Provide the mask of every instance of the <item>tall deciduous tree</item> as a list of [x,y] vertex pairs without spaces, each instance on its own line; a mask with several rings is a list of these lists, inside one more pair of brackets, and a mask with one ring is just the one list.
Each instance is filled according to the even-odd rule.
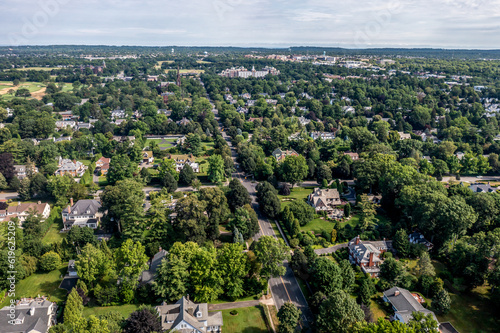
[[355,323],[362,321],[364,318],[364,312],[350,295],[342,291],[338,291],[328,296],[328,297],[320,306],[316,322],[318,327],[321,332],[329,332],[348,333]]
[[271,184],[267,182],[263,182],[258,184],[256,188],[257,194],[257,199],[260,208],[263,213],[267,216],[271,218],[277,217],[281,210],[281,202],[277,196],[277,192],[275,188]]
[[251,204],[251,199],[247,189],[243,186],[239,180],[233,177],[229,184],[229,191],[227,195],[228,202],[230,207],[232,211],[235,211],[238,207],[242,207],[247,204]]
[[220,250],[218,254],[218,269],[220,272],[223,282],[222,286],[224,290],[224,294],[231,299],[236,299],[244,295],[243,283],[244,283],[243,279],[247,275],[249,267],[248,266],[248,258],[245,252],[243,252],[243,246],[238,243],[233,244],[225,244]]
[[217,184],[221,184],[225,177],[224,178],[225,173],[224,166],[224,161],[221,155],[216,155],[216,154],[211,156],[208,160],[209,166],[208,172],[208,176],[210,181]]
[[262,236],[256,244],[254,251],[258,261],[262,264],[261,275],[267,278],[280,276],[285,274],[286,269],[283,265],[283,261],[291,259],[287,247],[282,239],[277,239],[271,236]]
[[293,186],[298,183],[305,179],[308,173],[308,167],[305,158],[302,156],[287,156],[284,161],[280,165],[280,177],[283,181],[288,182]]
[[289,302],[285,302],[278,312],[277,315],[280,323],[278,331],[280,333],[291,333],[295,332],[301,313],[301,312],[293,303]]
[[127,178],[131,178],[138,167],[130,159],[127,155],[114,155],[111,159],[107,176],[108,183],[114,184],[118,181],[123,180]]

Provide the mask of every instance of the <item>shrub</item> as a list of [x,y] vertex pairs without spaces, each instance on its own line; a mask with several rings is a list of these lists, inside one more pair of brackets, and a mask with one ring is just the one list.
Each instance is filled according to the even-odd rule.
[[231,313],[230,314],[234,316],[238,314],[238,311],[237,310],[233,310],[229,312]]
[[39,263],[40,265],[40,269],[43,271],[48,272],[57,269],[61,264],[61,260],[60,255],[52,251],[45,253],[41,258]]

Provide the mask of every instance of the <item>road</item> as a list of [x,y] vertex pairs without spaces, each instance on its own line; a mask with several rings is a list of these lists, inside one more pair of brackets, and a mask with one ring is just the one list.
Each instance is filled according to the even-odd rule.
[[[286,302],[292,302],[302,311],[302,321],[303,325],[308,326],[313,321],[313,316],[306,299],[301,290],[299,284],[287,262],[285,260],[284,265],[286,272],[284,276],[269,279],[269,285],[277,310]],[[253,238],[257,240],[264,235],[269,236],[277,237],[270,221],[260,212],[256,198],[256,192],[255,188],[258,183],[251,180],[250,177],[245,177],[236,160],[236,150],[232,146],[229,138],[224,131],[222,133],[224,138],[228,143],[231,149],[233,161],[235,162],[236,170],[232,175],[233,178],[238,178],[242,184],[248,191],[252,199],[252,208],[257,212],[260,231]]]

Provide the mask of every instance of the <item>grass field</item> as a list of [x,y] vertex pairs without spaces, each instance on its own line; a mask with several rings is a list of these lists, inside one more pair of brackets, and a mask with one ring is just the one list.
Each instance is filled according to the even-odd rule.
[[[62,280],[62,276],[67,272],[67,263],[63,264],[59,269],[46,273],[36,273],[23,280],[19,281],[16,287],[16,299],[20,299],[26,297],[30,297],[45,296],[49,297],[49,301],[58,302],[65,300],[67,295],[67,291],[63,289],[59,289],[59,286]],[[7,297],[3,302],[0,307],[6,306],[10,299]]]
[[28,67],[24,68],[15,68],[15,70],[24,71],[32,70],[39,71],[50,71],[54,69],[60,69],[57,67]]
[[238,333],[260,333],[269,332],[268,328],[266,324],[266,317],[262,306],[258,306],[254,307],[242,308],[234,309],[239,313],[234,316],[230,314],[231,310],[222,310],[223,320],[223,329],[225,332]]
[[138,309],[140,305],[134,304],[126,304],[124,305],[119,306],[99,307],[84,307],[83,314],[86,317],[93,315],[97,316],[105,314],[111,312],[118,312],[125,318],[127,318],[130,314]]
[[162,64],[164,63],[171,64],[175,62],[173,61],[158,61],[156,66],[155,67],[155,68],[160,69]]
[[48,231],[43,238],[42,241],[45,244],[49,244],[53,243],[60,242],[64,239],[66,234],[64,233],[60,233],[60,231],[63,227],[61,223],[54,222],[51,226]]

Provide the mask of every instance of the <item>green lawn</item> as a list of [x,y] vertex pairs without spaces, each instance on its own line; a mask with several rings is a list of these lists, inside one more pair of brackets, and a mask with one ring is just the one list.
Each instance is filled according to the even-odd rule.
[[312,193],[314,188],[295,187],[291,190],[290,196],[286,196],[278,195],[279,198],[282,202],[282,206],[285,206],[290,202],[294,200],[306,200],[308,195]]
[[234,316],[230,314],[231,310],[222,310],[223,320],[223,329],[225,332],[238,333],[260,333],[269,332],[266,323],[266,317],[262,306],[258,306],[254,307],[242,308],[234,309],[239,313]]
[[[16,287],[16,299],[27,297],[48,296],[50,301],[57,302],[64,301],[67,295],[67,291],[63,289],[59,289],[59,286],[62,280],[62,276],[67,272],[67,263],[61,265],[59,269],[46,273],[36,273],[23,280],[19,281]],[[0,307],[6,306],[11,301],[8,297],[1,303]]]
[[309,222],[304,226],[302,226],[300,230],[308,232],[309,231],[313,231],[317,234],[321,233],[323,231],[327,231],[325,232],[331,233],[335,225],[335,222],[332,222],[328,220],[324,220],[319,218],[315,218]]
[[27,67],[25,68],[15,68],[16,70],[23,71],[33,70],[36,71],[50,71],[54,69],[61,69],[57,67]]
[[84,307],[83,314],[86,317],[93,315],[97,316],[105,314],[111,312],[119,312],[124,318],[128,318],[130,314],[138,309],[140,305],[134,304],[125,304],[123,305],[118,306],[100,307]]
[[257,294],[253,296],[250,296],[239,298],[233,301],[234,300],[224,299],[219,299],[209,303],[212,304],[219,304],[231,302],[238,302],[247,301],[258,300]]
[[66,235],[66,233],[60,233],[60,230],[64,227],[55,221],[51,226],[48,231],[43,238],[42,241],[45,244],[49,244],[58,242],[62,242]]

